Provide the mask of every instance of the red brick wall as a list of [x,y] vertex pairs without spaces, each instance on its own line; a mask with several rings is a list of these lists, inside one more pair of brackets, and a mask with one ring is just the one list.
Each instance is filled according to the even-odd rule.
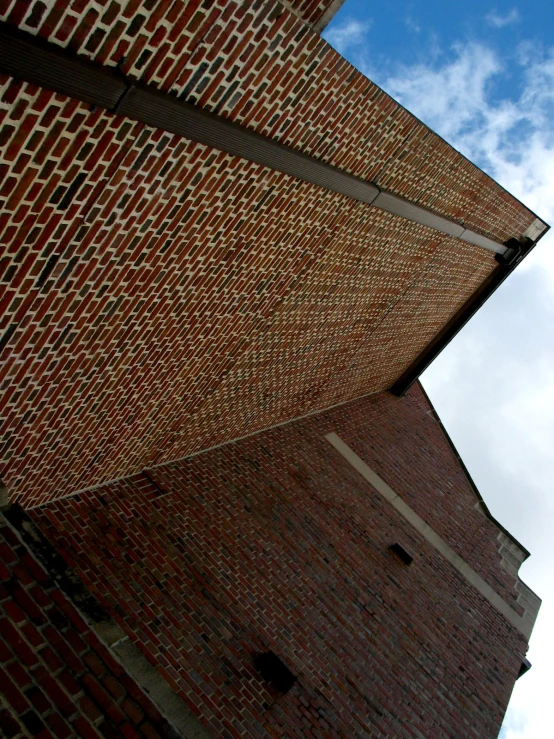
[[[369,737],[383,735],[432,739],[496,737],[526,646],[525,639],[466,580],[431,547],[322,437],[335,430],[512,606],[514,581],[500,566],[495,526],[474,508],[475,497],[417,387],[405,399],[376,395],[149,472],[153,481],[140,474],[29,512],[97,596],[216,737]],[[262,680],[252,664],[255,654],[269,649],[277,653],[299,679],[290,692],[280,696]],[[407,568],[387,548],[399,541],[415,558]]]
[[[281,4],[268,0],[247,3],[234,0],[190,0],[186,3],[164,0],[154,3],[144,0],[57,0],[50,9],[40,0],[0,0],[0,18],[112,67],[121,62],[124,73],[178,95],[395,192],[500,241],[520,236],[535,218],[531,212],[349,64],[320,37]],[[302,1],[294,6],[308,8],[316,3]]]
[[[493,256],[420,226],[254,165],[122,120],[21,84],[10,106],[10,141],[4,158],[10,162],[4,193],[11,193],[2,216],[6,246],[2,267],[4,281],[2,331],[9,332],[0,375],[4,393],[2,436],[3,475],[15,498],[28,506],[142,469],[166,451],[177,457],[324,406],[389,386],[494,266]],[[88,177],[67,208],[49,202],[59,186],[66,191],[80,170]],[[356,372],[345,372],[359,351],[372,351],[372,360]],[[50,259],[58,257],[53,270],[42,286],[39,279]],[[443,269],[454,250],[458,266],[454,272]],[[35,133],[20,151],[18,138],[34,129]],[[25,182],[16,174],[32,156]],[[48,166],[61,156],[60,166]]]
[[150,739],[170,736],[169,726],[143,692],[112,657],[59,588],[52,581],[0,514],[0,735],[5,738],[36,737],[40,739],[74,737],[115,739],[119,737],[144,737]]
[[332,9],[335,13],[338,8],[336,0],[289,0],[290,5],[299,15],[302,19],[311,24],[317,24],[321,19],[327,10],[331,9],[331,6],[336,5]]
[[[0,474],[10,488],[11,498],[29,507],[167,461],[349,399],[390,387],[495,267],[492,253],[289,177],[5,77],[0,80],[0,199],[0,343],[5,359],[0,369],[3,396]],[[532,214],[354,69],[283,5],[271,2],[58,2],[51,4],[0,0],[0,18],[112,67],[124,57],[124,71],[415,200],[498,239],[520,235],[534,218]],[[320,3],[303,3],[306,14],[319,12]]]

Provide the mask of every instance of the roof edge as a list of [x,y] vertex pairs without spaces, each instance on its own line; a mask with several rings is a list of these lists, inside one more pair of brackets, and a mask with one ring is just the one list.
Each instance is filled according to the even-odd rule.
[[485,516],[502,532],[525,554],[524,561],[530,556],[529,550],[520,543],[491,513],[457,449],[428,395],[419,379],[417,379],[417,383],[437,422],[447,442],[464,473],[472,489]]
[[333,19],[342,6],[346,0],[333,0],[330,5],[327,9],[313,26],[314,30],[318,33],[321,34],[323,31]]
[[[437,334],[431,340],[428,344],[389,389],[394,395],[403,396],[411,386],[457,335],[461,330],[493,294],[550,229],[550,225],[546,224],[546,228],[535,241],[530,242],[529,246],[520,257],[509,262],[499,260],[499,264]],[[512,240],[505,243],[511,250]]]

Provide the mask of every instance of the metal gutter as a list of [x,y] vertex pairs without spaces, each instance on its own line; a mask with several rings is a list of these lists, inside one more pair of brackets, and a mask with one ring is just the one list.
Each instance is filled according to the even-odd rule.
[[403,396],[411,386],[499,287],[528,253],[532,250],[538,241],[551,229],[547,225],[535,242],[527,238],[520,242],[514,239],[509,240],[505,245],[506,250],[504,255],[497,254],[497,260],[499,264],[443,328],[390,388],[390,392],[397,396]]
[[4,23],[0,23],[0,72],[74,98],[151,126],[165,130],[199,143],[270,168],[434,229],[450,236],[502,255],[508,255],[507,247],[394,194],[380,190],[377,186],[240,125],[158,90],[152,86],[133,83],[115,69],[105,67]]
[[23,80],[102,108],[113,111],[128,86],[124,77],[115,69],[102,66],[33,35],[22,31],[2,21],[0,25],[0,71],[17,79]]
[[378,188],[369,183],[296,150],[205,110],[149,87],[130,86],[117,107],[117,113],[127,117],[184,137],[202,144],[259,164],[341,194],[367,204],[373,203],[379,193]]

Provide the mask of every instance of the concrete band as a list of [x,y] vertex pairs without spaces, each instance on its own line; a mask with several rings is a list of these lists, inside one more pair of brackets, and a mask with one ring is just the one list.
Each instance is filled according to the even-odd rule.
[[16,504],[3,509],[0,516],[28,549],[76,609],[91,629],[125,670],[156,706],[171,726],[171,731],[163,735],[168,739],[179,737],[186,739],[211,739],[212,733],[206,729],[158,670],[148,660],[141,650],[109,614],[49,541],[21,507]]
[[151,664],[140,649],[131,641],[123,630],[114,620],[110,618],[110,622],[92,623],[91,627],[98,637],[112,652],[127,672],[146,693],[175,730],[177,736],[187,739],[211,739],[212,735],[200,722],[189,709],[182,699],[178,696],[156,668]]
[[329,24],[343,4],[344,4],[345,0],[334,0],[318,21],[314,24],[314,30],[318,33],[322,33],[325,28]]
[[0,71],[17,79],[29,82],[120,115],[184,137],[190,140],[267,167],[383,210],[466,242],[503,255],[508,251],[507,247],[392,193],[383,191],[375,185],[238,124],[158,90],[150,85],[135,85],[115,70],[70,53],[56,45],[14,29],[6,23],[0,23]]
[[464,578],[500,613],[528,639],[531,634],[535,620],[533,614],[526,611],[525,615],[521,616],[515,611],[422,519],[359,457],[333,432],[324,437],[364,479],[387,500],[449,563],[453,565]]

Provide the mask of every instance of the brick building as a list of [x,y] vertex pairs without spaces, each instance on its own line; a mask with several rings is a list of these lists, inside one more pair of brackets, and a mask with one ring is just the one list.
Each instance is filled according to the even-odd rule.
[[97,736],[494,737],[499,729],[540,602],[516,575],[528,552],[491,517],[416,378],[547,230],[547,225],[341,58],[318,34],[341,3],[324,1],[125,0],[4,1],[0,2],[1,287],[2,474],[6,504],[1,546],[2,728],[7,736]]

